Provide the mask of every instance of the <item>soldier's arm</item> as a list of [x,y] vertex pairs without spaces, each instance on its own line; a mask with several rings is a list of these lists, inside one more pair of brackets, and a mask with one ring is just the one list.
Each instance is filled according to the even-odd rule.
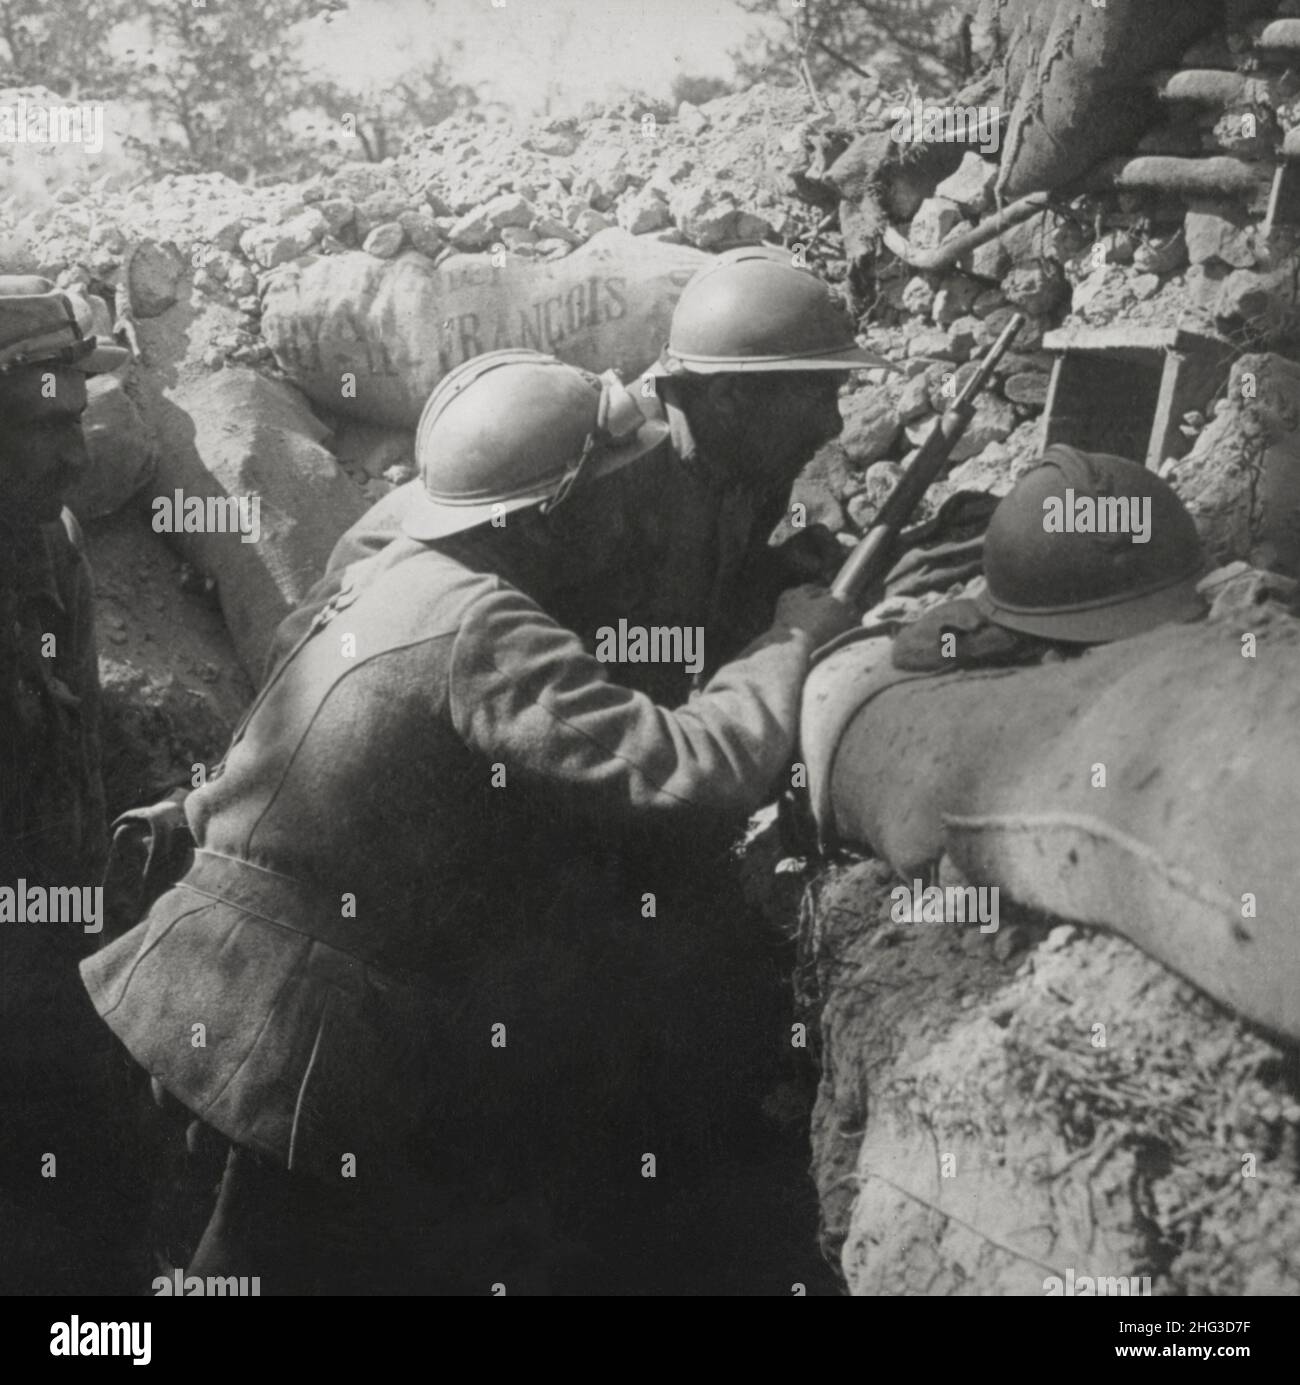
[[749,812],[761,805],[789,765],[794,745],[801,690],[816,635],[779,623],[718,672],[688,706],[671,711],[610,680],[609,667],[586,652],[576,636],[549,618],[533,601],[510,589],[501,589],[477,601],[457,638],[450,673],[451,708],[457,731],[471,748],[505,767],[508,785],[542,786],[557,809],[611,825],[634,818],[642,821]]

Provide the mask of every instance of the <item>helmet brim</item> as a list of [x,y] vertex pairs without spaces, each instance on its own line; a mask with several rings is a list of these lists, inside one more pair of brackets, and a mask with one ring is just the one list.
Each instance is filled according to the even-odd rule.
[[87,375],[110,373],[132,358],[130,351],[95,338],[85,337],[66,344],[48,341],[8,352],[0,351],[0,373],[7,373],[18,369],[60,366],[71,371]]
[[800,372],[823,370],[846,371],[861,369],[881,368],[902,374],[902,369],[882,355],[865,348],[855,346],[838,352],[818,351],[806,356],[784,354],[779,356],[713,357],[682,354],[665,350],[646,374],[663,378],[689,374]]
[[1030,611],[1006,606],[991,595],[986,583],[973,599],[986,618],[1005,628],[1051,640],[1084,644],[1105,643],[1140,635],[1164,623],[1183,623],[1200,619],[1207,613],[1207,603],[1196,588],[1203,574],[1200,568],[1195,572],[1161,588],[1111,603],[1047,611],[1041,610]]
[[[422,487],[412,497],[411,508],[403,518],[401,528],[408,537],[421,541],[428,541],[450,536],[488,522],[499,516],[541,504],[553,495],[561,478],[557,476],[547,479],[525,493],[505,498],[459,500],[446,497],[435,497]],[[581,486],[609,475],[657,448],[670,435],[667,422],[651,421],[641,426],[627,442],[601,451],[584,468]]]

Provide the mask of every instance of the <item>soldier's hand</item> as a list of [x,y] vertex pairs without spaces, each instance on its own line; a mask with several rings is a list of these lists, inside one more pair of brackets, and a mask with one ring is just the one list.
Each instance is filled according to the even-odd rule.
[[857,627],[861,618],[853,609],[832,597],[825,587],[812,584],[806,584],[783,591],[777,602],[775,624],[807,633],[815,646],[821,646],[840,634]]
[[775,560],[786,580],[783,585],[812,582],[830,584],[847,559],[848,551],[825,525],[814,523],[777,545],[774,551]]

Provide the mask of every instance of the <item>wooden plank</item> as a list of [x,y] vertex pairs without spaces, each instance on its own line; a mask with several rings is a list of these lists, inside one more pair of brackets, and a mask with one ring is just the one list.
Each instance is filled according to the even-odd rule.
[[1043,348],[1052,351],[1071,351],[1113,354],[1170,350],[1189,351],[1223,344],[1218,337],[1169,325],[1149,326],[1112,325],[1098,328],[1067,328],[1057,329],[1044,335]]
[[1167,402],[1162,393],[1153,425],[1151,448],[1148,453],[1147,465],[1157,470],[1167,457],[1183,457],[1190,449],[1193,442],[1181,433],[1181,420],[1188,411],[1208,412],[1211,403],[1227,381],[1233,355],[1232,348],[1223,342],[1217,349],[1205,348],[1186,353],[1170,353],[1170,392]]
[[1178,391],[1178,376],[1188,357],[1181,353],[1171,351],[1165,357],[1151,430],[1142,460],[1148,469],[1158,470],[1165,456],[1178,454],[1166,452],[1175,439],[1182,440],[1177,426],[1182,416],[1173,410]]

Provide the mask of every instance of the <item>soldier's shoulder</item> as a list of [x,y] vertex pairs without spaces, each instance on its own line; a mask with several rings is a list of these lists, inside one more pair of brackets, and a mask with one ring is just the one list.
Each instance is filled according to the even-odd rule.
[[420,618],[429,631],[436,629],[449,633],[471,619],[478,606],[512,587],[495,572],[468,565],[452,555],[401,535],[380,551],[355,563],[335,575],[341,585],[351,588],[351,599],[360,602],[359,610],[368,616],[383,620]]

